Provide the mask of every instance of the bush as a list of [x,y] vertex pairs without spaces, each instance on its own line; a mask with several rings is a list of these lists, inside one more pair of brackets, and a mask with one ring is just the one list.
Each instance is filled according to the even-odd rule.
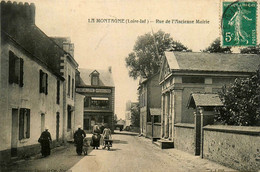
[[223,87],[222,91],[219,93],[220,97],[224,104],[224,108],[218,108],[219,112],[220,112],[215,118],[216,121],[224,123],[230,125],[253,126],[259,125],[260,121],[260,83],[259,70],[249,78],[240,79],[242,78],[237,78],[233,84],[229,88]]

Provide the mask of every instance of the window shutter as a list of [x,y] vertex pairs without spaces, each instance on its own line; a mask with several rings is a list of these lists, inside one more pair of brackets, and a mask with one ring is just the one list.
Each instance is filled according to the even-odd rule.
[[42,92],[42,87],[43,73],[41,69],[40,71],[39,75],[40,73],[39,80],[39,92],[42,93],[43,91]]
[[9,82],[11,85],[14,81],[15,73],[15,60],[14,55],[12,51],[9,51]]
[[20,62],[20,84],[19,82],[20,87],[23,87],[24,84],[23,81],[24,70],[23,72],[24,66],[24,61],[21,57]]
[[48,75],[49,74],[45,73],[46,80],[45,84],[46,82],[45,91],[46,96],[48,93]]
[[20,70],[20,61],[18,57],[14,55],[15,63],[14,61],[15,66],[14,69],[15,67],[14,71],[15,75],[14,73],[14,83],[19,84],[19,80]]
[[60,102],[60,82],[61,81],[57,80],[57,98],[56,103],[59,104]]
[[20,110],[19,119],[19,140],[23,139],[24,135],[24,109],[21,108]]
[[27,114],[26,118],[27,122],[26,131],[26,138],[30,138],[30,109],[27,109]]

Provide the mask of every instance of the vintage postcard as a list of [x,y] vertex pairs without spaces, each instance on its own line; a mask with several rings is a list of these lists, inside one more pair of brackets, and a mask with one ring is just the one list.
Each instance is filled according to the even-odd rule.
[[260,55],[259,39],[260,35],[259,0],[93,0],[1,0],[1,21],[0,94],[0,171],[73,171],[103,172],[112,171],[141,172],[182,171],[259,171],[260,153],[260,116],[259,77]]

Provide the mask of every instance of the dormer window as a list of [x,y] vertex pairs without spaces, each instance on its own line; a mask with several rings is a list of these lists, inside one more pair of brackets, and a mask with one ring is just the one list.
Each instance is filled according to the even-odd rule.
[[90,74],[91,76],[91,85],[99,85],[99,73],[95,70]]

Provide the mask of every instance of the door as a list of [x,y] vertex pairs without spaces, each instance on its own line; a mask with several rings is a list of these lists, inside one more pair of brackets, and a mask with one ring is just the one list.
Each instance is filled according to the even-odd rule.
[[18,109],[12,109],[12,131],[11,135],[12,133],[11,138],[11,157],[13,157],[17,156],[17,151],[18,135],[18,125],[19,127],[18,122]]
[[84,128],[83,126],[84,130],[90,130],[90,119],[89,118],[85,118],[84,121]]
[[41,115],[41,132],[45,131],[44,130],[45,124],[45,114],[43,112]]
[[60,121],[60,117],[59,112],[57,112],[56,119],[56,139],[58,142],[59,138],[59,129]]

